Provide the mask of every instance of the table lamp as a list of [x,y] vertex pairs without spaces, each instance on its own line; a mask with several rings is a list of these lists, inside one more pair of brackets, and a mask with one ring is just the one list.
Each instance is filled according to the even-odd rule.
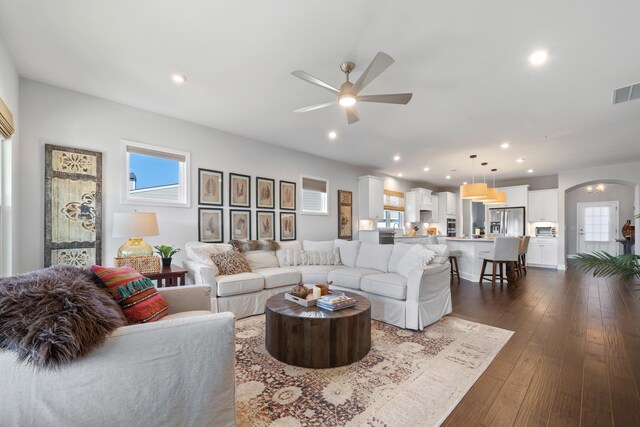
[[149,256],[153,256],[153,248],[141,238],[148,236],[158,236],[159,232],[156,215],[154,212],[133,212],[131,213],[114,213],[114,217],[112,237],[117,238],[126,238],[130,239],[118,249],[117,258],[126,257]]

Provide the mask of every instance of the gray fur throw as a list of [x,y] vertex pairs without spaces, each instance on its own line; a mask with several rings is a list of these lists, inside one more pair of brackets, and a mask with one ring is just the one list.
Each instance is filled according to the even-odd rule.
[[279,249],[279,244],[274,240],[231,240],[229,243],[237,250],[240,252],[246,252],[258,250],[268,250],[275,251]]
[[86,354],[104,342],[107,336],[118,327],[126,325],[126,320],[116,301],[105,291],[98,287],[91,272],[76,267],[60,265],[28,273],[0,279],[0,349],[15,351],[20,362],[25,362],[38,368],[57,368],[69,363]]

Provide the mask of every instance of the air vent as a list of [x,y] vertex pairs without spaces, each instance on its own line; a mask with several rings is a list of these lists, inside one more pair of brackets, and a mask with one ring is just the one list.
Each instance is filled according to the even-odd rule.
[[613,99],[613,104],[616,104],[636,99],[640,98],[640,82],[635,84],[620,88],[614,90]]

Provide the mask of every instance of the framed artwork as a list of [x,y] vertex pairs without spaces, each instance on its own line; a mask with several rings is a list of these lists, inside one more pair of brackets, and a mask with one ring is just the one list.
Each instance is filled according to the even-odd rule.
[[199,208],[198,213],[199,241],[207,243],[222,243],[224,238],[223,229],[223,210],[220,208]]
[[102,153],[98,152],[47,144],[45,144],[45,222],[44,266],[63,264],[85,267],[102,263],[101,253],[102,249]]
[[256,177],[256,207],[260,209],[275,209],[275,180],[266,178]]
[[210,205],[223,206],[223,172],[199,168],[198,170],[199,174],[198,183],[198,203],[201,205]]
[[230,226],[231,232],[230,238],[233,240],[250,240],[251,236],[251,211],[247,210],[230,210]]
[[229,175],[229,188],[230,192],[229,201],[230,206],[239,207],[250,207],[250,195],[251,189],[250,176],[231,173]]
[[275,233],[275,212],[271,211],[256,211],[256,219],[257,239],[272,240],[276,240]]
[[282,181],[281,179],[280,184],[280,210],[296,210],[296,182]]
[[338,239],[352,240],[352,191],[338,190]]
[[296,240],[296,214],[291,212],[280,212],[280,241]]

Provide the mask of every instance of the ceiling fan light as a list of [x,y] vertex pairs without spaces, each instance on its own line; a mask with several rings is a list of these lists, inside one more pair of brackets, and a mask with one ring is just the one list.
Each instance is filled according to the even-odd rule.
[[344,94],[339,97],[339,104],[344,107],[350,107],[356,104],[356,99],[354,95],[350,94]]
[[461,199],[480,199],[486,197],[487,193],[488,187],[486,183],[474,183],[470,184],[462,185],[461,184],[460,189]]

